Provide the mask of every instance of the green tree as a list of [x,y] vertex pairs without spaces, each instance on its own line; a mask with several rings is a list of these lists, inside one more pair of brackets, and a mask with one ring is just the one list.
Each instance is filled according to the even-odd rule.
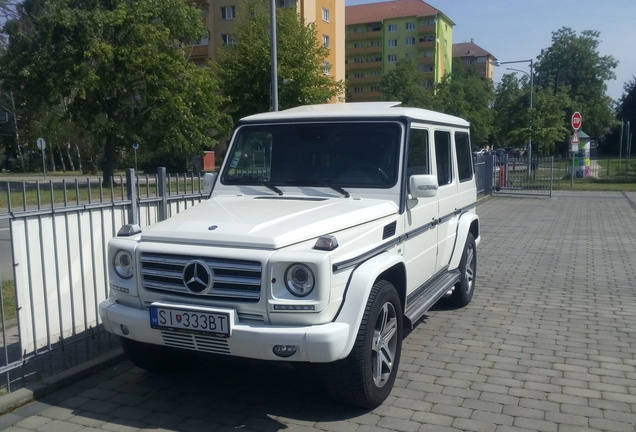
[[529,100],[525,100],[523,91],[519,81],[515,74],[505,74],[500,82],[496,86],[493,107],[493,145],[496,147],[515,147],[522,146],[525,137],[518,141],[514,137],[518,136],[515,131],[523,127],[523,122],[528,122],[528,118],[518,114],[529,111]]
[[[599,147],[602,152],[608,155],[624,155],[627,148],[627,122],[629,122],[631,134],[636,128],[636,77],[633,76],[632,79],[624,84],[624,92],[618,101],[616,107],[616,111],[618,122],[606,136],[602,139]],[[636,152],[632,143],[632,157]]]
[[[268,0],[256,0],[251,2],[246,2],[238,12],[238,22],[233,38],[233,43],[220,50],[216,66],[221,82],[221,88],[230,101],[226,108],[236,120],[247,115],[271,110],[270,12]],[[325,64],[329,51],[327,47],[321,45],[317,39],[316,27],[314,23],[305,24],[294,8],[278,8],[276,13],[279,104],[280,110],[301,105],[326,102],[335,97],[340,98],[344,96],[344,84],[328,75],[329,66]]]
[[475,67],[465,67],[462,63],[456,62],[452,73],[445,76],[440,84],[436,86],[435,92],[436,108],[440,111],[466,119],[471,123],[473,147],[479,147],[490,144],[493,132],[493,114],[491,108],[494,97],[494,89],[492,80],[481,78]]
[[612,123],[614,118],[612,107],[612,99],[606,95],[607,88],[606,81],[615,78],[614,70],[618,63],[612,56],[601,56],[598,50],[600,32],[591,30],[584,30],[579,36],[570,28],[564,27],[552,33],[552,45],[542,51],[536,64],[537,84],[546,89],[550,89],[555,95],[564,87],[572,103],[563,121],[567,125],[569,121],[569,116],[575,111],[581,112],[583,119],[582,127],[590,136],[597,137],[601,136]]
[[380,85],[382,96],[385,101],[398,101],[402,102],[403,106],[433,109],[434,103],[433,92],[423,86],[424,76],[418,69],[417,64],[413,59],[407,58],[399,60],[396,64],[394,69],[383,76]]
[[530,110],[530,88],[529,77],[523,76],[520,80],[513,74],[506,74],[496,88],[495,99],[493,106],[495,131],[494,136],[494,142],[497,147],[526,147],[528,142],[532,139],[534,156],[539,153],[548,154],[554,152],[554,143],[566,140],[568,135],[568,130],[564,124],[563,119],[571,102],[564,90],[560,90],[557,94],[536,87],[533,92],[533,108]]
[[136,141],[160,154],[181,158],[215,144],[215,135],[228,134],[232,120],[217,109],[221,102],[218,83],[210,68],[198,68],[186,59],[185,50],[188,44],[204,35],[199,11],[181,0],[26,0],[18,7],[18,18],[7,23],[5,29],[11,40],[0,64],[0,74],[6,88],[20,90],[27,101],[27,108],[35,112],[44,107],[54,107],[66,100],[68,117],[85,126],[103,145],[102,166],[105,184],[109,184],[115,168],[117,155]]

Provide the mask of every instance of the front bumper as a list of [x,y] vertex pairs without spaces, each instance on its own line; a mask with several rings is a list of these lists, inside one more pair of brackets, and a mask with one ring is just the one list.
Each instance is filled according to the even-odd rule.
[[[350,330],[349,324],[333,322],[321,325],[305,326],[275,326],[242,324],[238,321],[233,325],[231,338],[222,338],[161,330],[151,329],[149,311],[124,306],[106,299],[99,306],[99,312],[105,329],[111,333],[141,342],[211,353],[263,360],[310,362],[322,363],[335,361],[347,357],[346,349]],[[272,352],[275,345],[295,345],[298,349],[293,356],[285,358],[278,357]],[[127,329],[127,334],[122,330],[122,326]]]

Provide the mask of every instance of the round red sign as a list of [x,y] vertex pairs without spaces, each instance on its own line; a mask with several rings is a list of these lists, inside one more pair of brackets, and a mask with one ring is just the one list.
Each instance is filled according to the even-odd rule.
[[575,112],[572,116],[571,121],[572,128],[575,130],[579,130],[581,126],[582,121],[582,117],[580,113],[579,112]]

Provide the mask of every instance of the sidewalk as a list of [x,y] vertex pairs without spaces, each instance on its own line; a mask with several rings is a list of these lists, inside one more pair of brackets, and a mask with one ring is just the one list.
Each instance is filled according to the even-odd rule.
[[[191,431],[358,431],[466,431],[513,432],[635,431],[636,417],[636,241],[636,193],[554,191],[552,199],[499,197],[482,201],[477,205],[482,224],[475,298],[468,307],[458,310],[435,309],[405,338],[399,375],[391,397],[373,412],[350,408],[329,400],[319,377],[309,368],[284,369],[225,360],[195,364],[172,375],[153,375],[114,357],[111,364],[70,376],[52,394],[35,387],[30,390],[37,399],[0,417],[0,428],[12,431]],[[29,401],[28,397],[8,403],[10,395],[0,399],[0,406],[9,407]]]

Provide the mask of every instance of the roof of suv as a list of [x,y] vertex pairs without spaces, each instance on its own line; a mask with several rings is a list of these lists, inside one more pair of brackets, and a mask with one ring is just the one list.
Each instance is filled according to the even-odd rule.
[[359,102],[357,103],[338,103],[300,106],[282,111],[263,113],[249,116],[242,119],[244,121],[268,121],[290,119],[313,119],[338,117],[359,119],[363,117],[400,117],[404,116],[433,123],[449,124],[464,127],[469,127],[469,123],[464,119],[446,114],[424,109],[416,108],[401,107],[401,102]]

